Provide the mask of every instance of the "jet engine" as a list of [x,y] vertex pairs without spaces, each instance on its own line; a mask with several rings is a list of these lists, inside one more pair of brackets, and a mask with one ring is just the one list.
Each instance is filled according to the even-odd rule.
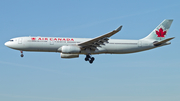
[[62,46],[61,48],[61,52],[65,54],[76,54],[80,53],[81,50],[80,47],[76,46]]
[[67,54],[61,53],[60,56],[61,54],[61,58],[78,58],[79,56],[79,54]]

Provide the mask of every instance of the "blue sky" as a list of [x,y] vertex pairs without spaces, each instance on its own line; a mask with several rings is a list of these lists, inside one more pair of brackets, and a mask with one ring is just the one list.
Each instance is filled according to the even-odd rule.
[[[127,0],[50,0],[0,0],[0,56],[0,100],[3,101],[80,101],[145,101],[180,101],[180,59],[179,50],[180,36],[179,32],[180,16],[179,10],[180,8],[180,1],[176,0],[137,0],[135,1]],[[172,40],[172,44],[170,45],[138,53],[113,55],[110,54],[94,55],[96,59],[92,65],[84,61],[85,56],[83,55],[76,59],[61,59],[59,53],[24,52],[24,58],[20,58],[20,52],[16,50],[13,50],[4,46],[4,43],[11,38],[22,36],[34,36],[57,37],[70,37],[93,38],[111,31],[117,28],[118,26],[123,25],[122,30],[110,38],[121,39],[139,39],[146,36],[160,23],[165,19],[174,19],[173,23],[168,33],[167,37],[177,37]]]

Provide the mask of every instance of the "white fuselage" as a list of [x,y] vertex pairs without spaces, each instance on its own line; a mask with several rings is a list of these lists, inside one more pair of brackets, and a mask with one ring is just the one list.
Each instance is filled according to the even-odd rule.
[[120,26],[116,29],[110,32],[100,36],[90,39],[92,38],[72,38],[52,37],[30,37],[32,36],[26,37],[20,37],[14,38],[4,44],[7,46],[7,47],[21,51],[21,55],[19,56],[23,57],[23,51],[27,51],[48,52],[59,52],[62,59],[63,58],[78,58],[80,53],[86,55],[85,60],[85,61],[89,61],[89,63],[94,63],[92,62],[96,59],[90,55],[95,54],[124,54],[138,52],[147,50],[166,45],[170,44],[170,40],[174,39],[174,37],[166,39],[165,38],[172,22],[174,20],[168,19],[166,19],[156,27],[149,35],[142,39],[138,40],[129,40],[113,39],[109,39],[110,37],[118,32],[122,29],[122,26]]
[[[61,48],[62,46],[75,45],[76,45],[82,42],[84,42],[90,40],[90,38],[66,38],[48,37],[16,37],[18,38],[14,38],[9,41],[5,43],[5,45],[13,49],[24,51],[31,51],[48,52],[62,52],[58,49]],[[108,43],[104,43],[104,45],[100,45],[95,51],[91,51],[91,54],[99,54],[104,53],[115,54],[119,54],[132,53],[146,50],[154,48],[156,48],[157,47],[153,45],[154,40],[142,40],[144,39],[138,40],[126,40],[114,39],[110,39],[109,38]],[[87,54],[87,52],[82,50],[79,54]]]

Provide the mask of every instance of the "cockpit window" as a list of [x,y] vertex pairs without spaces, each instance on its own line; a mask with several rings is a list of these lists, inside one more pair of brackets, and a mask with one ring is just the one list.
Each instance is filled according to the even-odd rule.
[[12,42],[15,40],[10,40]]

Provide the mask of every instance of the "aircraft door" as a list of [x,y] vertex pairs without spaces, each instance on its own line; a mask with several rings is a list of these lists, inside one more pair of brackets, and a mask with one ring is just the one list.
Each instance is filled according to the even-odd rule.
[[22,38],[19,38],[18,40],[18,44],[22,44]]

